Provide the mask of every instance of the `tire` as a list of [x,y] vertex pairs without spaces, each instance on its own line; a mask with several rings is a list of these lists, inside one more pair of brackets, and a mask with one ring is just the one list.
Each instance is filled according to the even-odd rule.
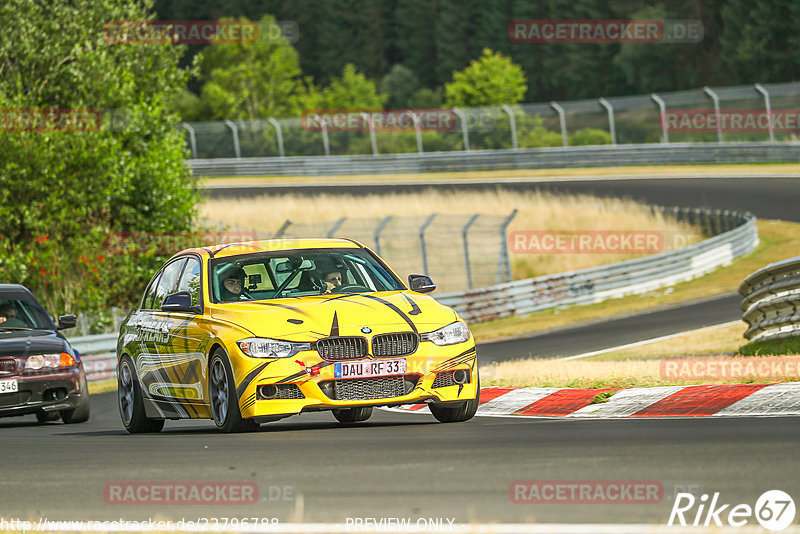
[[82,373],[81,380],[81,400],[78,406],[74,409],[62,411],[60,415],[65,424],[69,424],[80,423],[88,421],[90,416],[90,406],[88,388],[88,384],[84,375]]
[[250,420],[242,418],[237,398],[235,381],[228,357],[224,350],[218,348],[214,352],[209,363],[209,386],[210,406],[213,419],[218,429],[224,433],[230,433],[247,432],[257,430],[260,425]]
[[144,403],[138,376],[132,361],[127,355],[120,359],[117,370],[118,382],[118,403],[123,424],[129,433],[156,433],[161,431],[165,423],[164,419],[152,419],[147,417],[145,412]]
[[475,398],[464,402],[461,406],[453,407],[449,407],[445,405],[438,405],[432,402],[429,406],[430,411],[437,420],[442,423],[463,422],[472,418],[476,413],[479,405],[480,395],[480,378],[476,371],[475,375],[477,378],[477,390]]
[[370,418],[373,412],[373,407],[369,406],[367,407],[363,407],[343,409],[336,409],[332,410],[334,417],[341,423],[352,423],[365,421]]
[[39,423],[44,423],[57,421],[62,415],[58,412],[50,412],[40,411],[35,414],[36,418]]

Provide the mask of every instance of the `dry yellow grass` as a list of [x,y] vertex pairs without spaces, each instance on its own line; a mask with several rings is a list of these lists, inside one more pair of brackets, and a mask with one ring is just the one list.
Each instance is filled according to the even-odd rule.
[[688,355],[729,354],[735,353],[746,341],[743,335],[747,327],[745,323],[737,320],[736,324],[727,326],[703,328],[698,330],[660,341],[604,353],[586,358],[587,361],[642,359],[673,357]]
[[[244,230],[257,229],[263,233],[276,232],[287,219],[297,223],[334,221],[342,217],[384,217],[388,215],[407,216],[426,216],[432,213],[447,214],[466,214],[507,215],[515,208],[519,212],[509,227],[510,231],[652,231],[681,236],[681,244],[696,242],[701,237],[696,230],[649,211],[644,205],[629,200],[598,198],[586,195],[557,195],[540,192],[519,192],[497,189],[489,192],[451,192],[399,193],[383,195],[275,195],[244,199],[209,199],[201,207],[201,215],[211,224]],[[512,275],[516,279],[595,266],[642,256],[634,254],[563,253],[559,254],[511,254]],[[665,246],[672,248],[673,239],[666,239]]]
[[530,360],[502,363],[484,366],[480,368],[482,386],[528,387],[599,388],[653,387],[658,386],[704,384],[795,382],[800,380],[798,369],[800,362],[795,358],[788,360],[784,357],[748,357],[728,358],[688,357],[680,360],[644,359],[616,361],[559,360]]

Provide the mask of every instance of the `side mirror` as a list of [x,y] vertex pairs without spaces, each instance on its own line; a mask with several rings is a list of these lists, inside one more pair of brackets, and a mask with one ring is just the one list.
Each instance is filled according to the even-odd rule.
[[163,302],[161,310],[167,312],[178,312],[201,313],[199,307],[192,305],[192,295],[187,291],[180,291],[167,296]]
[[426,275],[411,274],[408,277],[409,288],[413,291],[421,293],[426,293],[434,291],[436,287],[431,278]]
[[77,323],[77,316],[70,314],[65,315],[58,316],[57,329],[62,330],[76,327]]

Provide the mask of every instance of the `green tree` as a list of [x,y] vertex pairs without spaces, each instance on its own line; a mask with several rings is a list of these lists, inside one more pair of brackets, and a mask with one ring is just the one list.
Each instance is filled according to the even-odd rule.
[[[164,255],[113,254],[102,247],[108,235],[129,232],[186,232],[194,223],[197,192],[184,160],[186,149],[183,134],[176,128],[178,120],[169,105],[186,81],[186,72],[177,67],[182,48],[169,45],[111,44],[103,38],[104,24],[114,20],[143,20],[150,17],[145,7],[132,0],[99,0],[83,3],[60,0],[44,3],[10,0],[0,6],[0,25],[7,31],[0,43],[0,109],[6,110],[6,125],[0,133],[0,247],[0,280],[25,284],[37,293],[52,313],[99,309],[112,305],[127,305],[135,299]],[[18,120],[23,117],[41,116],[51,109],[71,109],[96,120],[31,128]]]
[[313,101],[313,107],[320,109],[348,109],[375,110],[382,109],[385,96],[378,93],[374,82],[370,81],[351,64],[346,64],[341,77],[332,79],[330,85],[321,90],[318,95]]
[[202,103],[213,113],[210,119],[258,119],[299,115],[306,107],[313,88],[310,79],[302,79],[298,53],[280,33],[273,17],[266,14],[259,22],[259,36],[256,43],[235,43],[210,46],[198,56],[202,79],[206,81],[201,94]]
[[518,103],[523,97],[527,88],[525,75],[520,67],[498,52],[493,52],[488,48],[483,50],[482,56],[462,71],[453,73],[453,81],[445,85],[446,104],[451,107],[460,107],[483,106]]
[[409,105],[409,101],[412,96],[420,87],[419,81],[412,71],[402,65],[396,64],[390,71],[381,81],[380,88],[381,93],[387,95],[386,106],[390,109],[404,108]]

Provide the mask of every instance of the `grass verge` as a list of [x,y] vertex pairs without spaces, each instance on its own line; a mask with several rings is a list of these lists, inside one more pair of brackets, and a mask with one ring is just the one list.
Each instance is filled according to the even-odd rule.
[[705,174],[711,175],[738,174],[762,174],[767,176],[774,172],[785,173],[800,172],[800,165],[793,163],[766,163],[762,164],[724,164],[690,165],[638,166],[566,168],[558,169],[540,169],[456,172],[444,172],[420,174],[339,175],[322,177],[316,176],[271,176],[249,177],[216,177],[200,178],[200,185],[209,185],[231,183],[287,183],[351,182],[412,181],[431,180],[493,179],[531,177],[574,177],[591,176]]
[[730,265],[718,269],[702,277],[654,292],[615,299],[591,305],[561,309],[551,309],[520,317],[511,317],[469,325],[476,339],[480,342],[522,335],[579,322],[607,318],[612,316],[650,309],[665,305],[722,294],[736,290],[747,275],[770,263],[796,255],[800,245],[800,224],[780,221],[760,220],[758,224],[760,243],[754,252],[746,257],[734,260]]
[[109,392],[117,390],[117,382],[116,378],[111,378],[113,379],[109,379],[93,382],[88,382],[88,389],[90,395]]
[[744,345],[739,348],[740,354],[748,356],[790,355],[800,355],[800,339],[796,338],[788,338],[786,339],[781,339],[757,342]]

